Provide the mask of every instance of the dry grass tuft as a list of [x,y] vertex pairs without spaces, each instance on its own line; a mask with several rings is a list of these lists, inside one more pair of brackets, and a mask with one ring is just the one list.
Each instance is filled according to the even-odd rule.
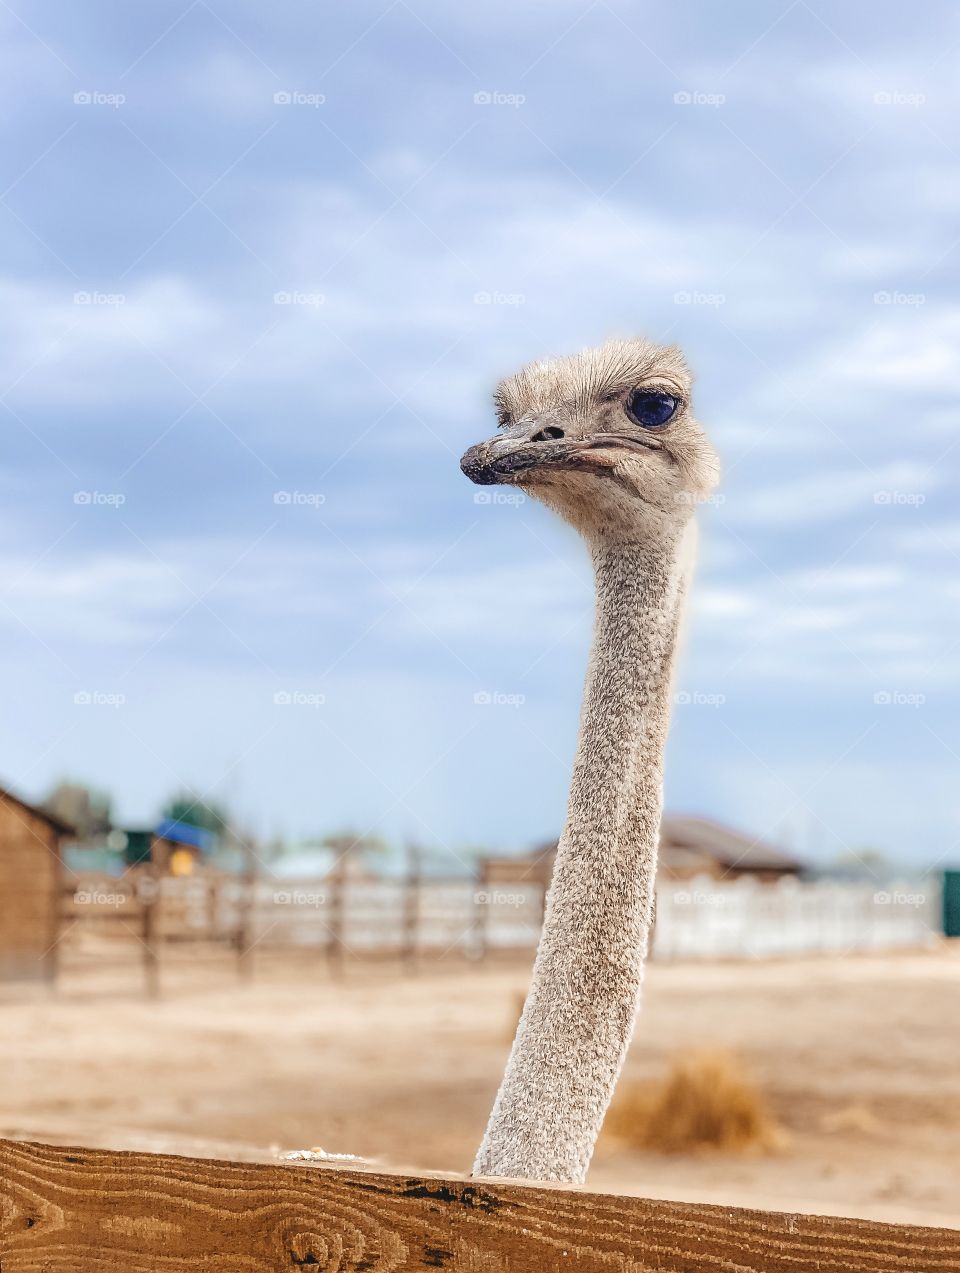
[[631,1147],[672,1154],[712,1150],[726,1152],[770,1151],[782,1147],[785,1138],[761,1095],[751,1081],[737,1055],[721,1049],[700,1049],[676,1056],[665,1079],[658,1084],[628,1083],[620,1088],[605,1122],[605,1135]]

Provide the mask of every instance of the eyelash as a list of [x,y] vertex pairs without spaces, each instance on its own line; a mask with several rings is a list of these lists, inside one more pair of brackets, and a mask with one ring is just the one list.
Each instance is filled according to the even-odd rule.
[[[625,403],[630,394],[636,391],[640,386],[635,386],[625,391],[616,391],[602,396],[600,400],[602,404],[607,405],[621,402]],[[671,389],[663,388],[661,385],[643,386],[653,393],[662,392],[669,394],[677,400],[677,414],[683,409],[685,404],[683,399]],[[511,427],[512,417],[509,412],[497,411],[496,415],[498,427],[503,428]]]
[[635,392],[645,392],[653,394],[662,393],[674,399],[676,403],[674,414],[678,416],[686,407],[686,401],[676,390],[659,385],[638,386],[630,390],[624,395],[617,395],[616,401],[622,401],[625,406]]

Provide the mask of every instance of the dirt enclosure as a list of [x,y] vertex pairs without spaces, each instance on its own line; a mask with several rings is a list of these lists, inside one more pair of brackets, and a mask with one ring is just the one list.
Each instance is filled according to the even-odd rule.
[[[122,1148],[167,1149],[241,1157],[312,1146],[363,1155],[394,1167],[467,1171],[501,1071],[528,972],[528,962],[472,966],[450,961],[409,974],[394,966],[356,965],[335,985],[319,957],[269,955],[260,962],[253,984],[239,984],[230,960],[182,963],[163,972],[164,996],[157,1004],[142,1001],[137,969],[66,976],[56,998],[0,991],[0,1134]],[[784,1129],[784,1142],[773,1154],[671,1156],[630,1150],[602,1138],[589,1181],[593,1190],[960,1227],[960,950],[944,947],[932,953],[721,964],[654,965],[649,970],[644,1009],[625,1072],[626,1081],[655,1079],[664,1074],[670,1054],[706,1046],[735,1048]]]

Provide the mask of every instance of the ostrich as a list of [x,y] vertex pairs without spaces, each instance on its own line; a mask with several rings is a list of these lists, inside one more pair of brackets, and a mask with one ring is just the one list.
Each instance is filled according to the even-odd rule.
[[662,796],[663,755],[669,716],[671,668],[695,538],[693,506],[716,485],[719,463],[690,408],[690,377],[680,351],[629,338],[560,359],[533,363],[499,385],[495,395],[500,431],[463,454],[460,467],[475,484],[514,484],[544,503],[580,531],[593,560],[596,594],[595,622],[566,822],[559,844],[532,980],[504,1075],[472,1172],[477,1175],[582,1183],[634,1028],[651,919]]

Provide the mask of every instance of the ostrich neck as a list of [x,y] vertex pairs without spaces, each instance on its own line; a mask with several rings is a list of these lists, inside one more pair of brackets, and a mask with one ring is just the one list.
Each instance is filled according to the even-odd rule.
[[633,1031],[651,920],[662,797],[663,754],[669,717],[670,677],[684,583],[685,536],[679,529],[672,541],[592,547],[597,597],[594,639],[589,662],[566,824],[559,843],[545,919],[529,992],[507,1067],[474,1168],[474,1174],[582,1182]]

